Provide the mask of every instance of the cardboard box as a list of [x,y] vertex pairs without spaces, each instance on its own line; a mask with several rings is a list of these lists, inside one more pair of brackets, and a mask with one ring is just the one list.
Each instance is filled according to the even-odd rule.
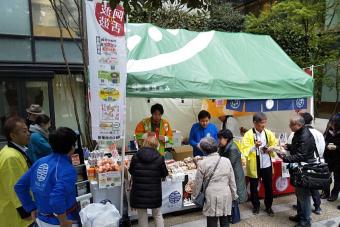
[[175,147],[172,152],[172,153],[174,160],[179,161],[181,161],[188,157],[193,157],[193,148],[189,145],[183,145],[185,146]]

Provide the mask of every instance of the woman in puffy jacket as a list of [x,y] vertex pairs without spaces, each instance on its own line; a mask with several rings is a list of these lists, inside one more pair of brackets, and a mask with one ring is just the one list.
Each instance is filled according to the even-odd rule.
[[150,134],[144,141],[143,145],[132,158],[130,165],[129,171],[132,177],[132,186],[130,194],[130,203],[131,207],[137,209],[138,217],[138,223],[140,227],[148,227],[148,220],[147,209],[152,209],[152,213],[157,227],[164,227],[164,222],[161,211],[162,201],[162,179],[166,177],[168,174],[164,159],[157,150],[159,143],[154,134]]

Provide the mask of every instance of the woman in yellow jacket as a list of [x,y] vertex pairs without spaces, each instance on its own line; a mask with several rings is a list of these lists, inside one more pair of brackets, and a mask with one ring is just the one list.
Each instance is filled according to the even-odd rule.
[[24,210],[14,190],[14,186],[21,176],[27,171],[30,166],[30,161],[25,152],[29,139],[30,134],[24,120],[16,117],[14,117],[7,120],[4,126],[4,130],[8,143],[0,152],[0,222],[0,226],[17,227],[26,227],[31,225],[34,221],[31,216],[34,216],[35,211],[34,210],[28,213]]
[[275,155],[272,148],[277,145],[277,141],[275,137],[273,132],[265,128],[267,121],[267,116],[263,113],[256,113],[253,117],[253,121],[254,127],[246,132],[242,140],[241,146],[241,150],[242,154],[246,157],[247,163],[247,175],[249,179],[251,195],[250,195],[253,206],[253,214],[258,214],[260,209],[260,204],[258,196],[258,183],[261,178],[265,188],[265,210],[269,216],[274,216],[274,213],[272,209],[273,196],[272,189],[272,166],[271,157],[274,157]]

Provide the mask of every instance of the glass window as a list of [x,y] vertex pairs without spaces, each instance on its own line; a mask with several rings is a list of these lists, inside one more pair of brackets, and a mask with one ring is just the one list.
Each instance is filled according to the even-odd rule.
[[19,103],[17,89],[18,86],[16,81],[1,81],[0,84],[0,107],[1,105],[0,112],[0,129],[1,127],[0,136],[0,140],[5,140],[5,138],[3,135],[3,127],[5,122],[7,118],[14,116],[19,116]]
[[[32,4],[33,31],[34,35],[38,36],[59,37],[60,33],[58,26],[57,20],[53,9],[49,0],[31,0]],[[79,31],[77,24],[78,24],[78,11],[77,7],[75,3],[76,0],[62,0],[62,14],[65,19],[62,23],[67,24],[73,37],[78,37]],[[67,29],[63,28],[63,37],[71,37]],[[60,1],[56,1],[57,3]]]
[[28,107],[32,104],[39,104],[42,108],[45,114],[50,115],[49,97],[48,94],[48,82],[46,81],[28,81],[25,83],[26,91],[26,99],[27,107]]
[[31,47],[31,43],[29,39],[22,39],[6,38],[0,37],[0,60],[9,61],[32,61]]
[[67,79],[67,75],[55,75],[53,82],[53,88],[54,104],[56,112],[55,117],[56,127],[66,126],[76,130],[78,129],[74,110],[72,98],[69,86],[73,86],[74,90],[77,108],[79,116],[80,124],[84,133],[84,124],[85,120],[84,115],[85,106],[84,99],[84,87],[82,77],[81,75],[75,75],[71,80]]
[[[60,42],[59,40],[37,40],[35,44],[36,50],[36,61],[39,62],[64,62],[64,60],[62,54]],[[64,41],[64,47],[67,59],[69,63],[82,63],[82,56],[80,51],[77,45],[74,41]]]
[[0,34],[9,34],[26,35],[30,35],[30,24],[29,11],[28,0],[12,0],[8,1],[2,0],[0,2]]

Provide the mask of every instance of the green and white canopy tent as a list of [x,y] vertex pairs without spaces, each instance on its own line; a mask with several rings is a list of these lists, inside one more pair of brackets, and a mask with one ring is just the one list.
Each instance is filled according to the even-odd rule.
[[129,24],[127,28],[128,64],[127,97],[165,98],[230,99],[279,99],[302,98],[313,96],[313,79],[297,66],[270,36],[241,33],[232,33],[211,31],[207,32],[193,32],[181,29],[163,29],[150,24]]

